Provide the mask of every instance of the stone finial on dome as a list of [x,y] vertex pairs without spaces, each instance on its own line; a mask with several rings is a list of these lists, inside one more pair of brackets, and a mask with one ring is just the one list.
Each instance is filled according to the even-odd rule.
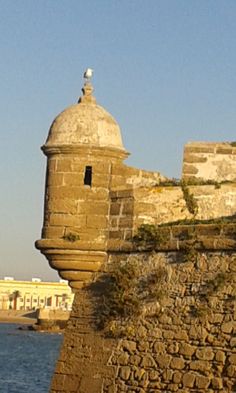
[[87,103],[96,104],[96,100],[92,93],[93,93],[93,89],[94,91],[92,84],[90,82],[86,82],[83,87],[82,89],[83,95],[79,98],[78,103]]
[[85,72],[84,73],[84,77],[85,81],[84,85],[82,89],[83,94],[81,98],[80,96],[78,103],[92,103],[96,104],[96,100],[94,96],[92,94],[94,89],[91,83],[91,79],[93,74],[93,70],[91,68],[87,68]]

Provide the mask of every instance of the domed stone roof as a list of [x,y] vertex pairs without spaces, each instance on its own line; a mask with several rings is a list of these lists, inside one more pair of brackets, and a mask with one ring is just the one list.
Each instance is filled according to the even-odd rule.
[[70,106],[58,115],[53,122],[50,128],[48,137],[44,148],[64,146],[72,146],[103,147],[125,151],[122,141],[120,129],[116,121],[104,108],[97,104],[95,99],[92,94],[93,90],[91,83],[85,83],[83,90],[83,95],[79,100],[78,104]]

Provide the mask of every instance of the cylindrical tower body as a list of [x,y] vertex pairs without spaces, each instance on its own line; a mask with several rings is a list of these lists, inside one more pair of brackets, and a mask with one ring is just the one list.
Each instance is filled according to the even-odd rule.
[[41,148],[47,157],[47,168],[44,213],[44,221],[42,233],[42,239],[36,242],[36,246],[47,258],[51,267],[57,270],[62,278],[68,280],[72,288],[79,288],[82,283],[90,280],[94,272],[99,270],[106,259],[106,249],[108,234],[109,194],[112,170],[112,166],[120,163],[128,156],[123,146],[119,127],[111,115],[100,106],[96,104],[96,100],[92,95],[92,87],[88,82],[83,89],[83,95],[77,104],[70,107],[57,116],[50,129],[46,144]]

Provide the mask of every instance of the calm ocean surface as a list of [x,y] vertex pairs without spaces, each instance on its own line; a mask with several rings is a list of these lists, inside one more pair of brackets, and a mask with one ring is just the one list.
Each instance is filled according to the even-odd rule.
[[16,329],[21,325],[11,324],[0,324],[0,393],[48,393],[50,382],[59,353],[61,343],[64,336],[57,334],[39,333],[28,331],[23,331]]

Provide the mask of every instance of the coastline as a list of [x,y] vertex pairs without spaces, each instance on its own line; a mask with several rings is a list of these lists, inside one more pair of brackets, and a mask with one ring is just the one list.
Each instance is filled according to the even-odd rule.
[[10,323],[17,324],[30,325],[34,325],[37,321],[36,313],[35,312],[31,312],[14,310],[0,310],[0,323]]

